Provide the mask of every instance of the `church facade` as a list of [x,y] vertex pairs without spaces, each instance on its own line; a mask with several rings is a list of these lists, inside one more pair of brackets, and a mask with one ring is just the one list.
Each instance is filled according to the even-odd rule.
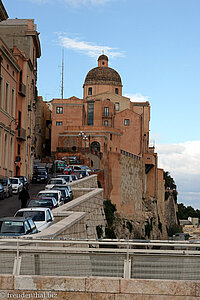
[[98,66],[89,71],[85,79],[83,87],[83,99],[72,97],[68,99],[54,99],[51,101],[52,105],[52,125],[51,154],[56,158],[60,158],[74,155],[84,160],[84,162],[92,168],[102,170],[98,172],[98,178],[104,190],[104,198],[109,199],[115,204],[118,212],[123,216],[133,216],[142,214],[143,198],[148,197],[158,200],[162,204],[164,200],[164,189],[163,170],[157,168],[157,155],[154,151],[154,147],[149,146],[150,102],[131,102],[130,99],[122,95],[122,83],[120,75],[113,69],[108,66],[108,57],[103,54],[98,59]]

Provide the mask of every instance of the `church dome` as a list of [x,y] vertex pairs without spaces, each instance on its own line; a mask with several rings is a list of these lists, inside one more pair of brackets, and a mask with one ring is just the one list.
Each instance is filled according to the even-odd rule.
[[86,76],[85,81],[83,87],[86,85],[111,85],[118,86],[122,87],[122,83],[121,78],[117,71],[109,67],[108,66],[108,58],[107,56],[103,54],[104,55],[100,55],[98,59],[98,67],[96,67],[90,70]]

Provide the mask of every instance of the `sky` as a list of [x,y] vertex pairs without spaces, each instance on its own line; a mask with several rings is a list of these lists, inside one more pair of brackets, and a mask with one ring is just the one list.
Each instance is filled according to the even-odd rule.
[[149,101],[151,105],[151,113],[150,130],[151,142],[155,147],[158,157],[159,167],[169,172],[174,179],[178,189],[178,202],[200,209],[200,136],[199,132],[200,98],[200,20],[199,16],[200,0],[13,0],[2,0],[10,18],[30,18],[35,20],[41,43],[42,54],[38,62],[38,87],[39,93],[46,101],[61,97],[61,78],[62,52],[64,59],[64,99],[73,96],[83,98],[83,84],[88,71],[97,66],[98,56],[105,52],[109,59],[109,66],[115,69],[121,76],[123,85],[123,95],[130,97],[132,101]]

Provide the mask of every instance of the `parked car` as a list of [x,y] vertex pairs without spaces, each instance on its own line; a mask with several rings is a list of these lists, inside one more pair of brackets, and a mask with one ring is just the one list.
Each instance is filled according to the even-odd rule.
[[75,174],[70,174],[72,178],[73,182],[74,181],[78,180],[78,176]]
[[1,178],[0,181],[1,185],[2,184],[4,191],[4,196],[7,197],[12,196],[12,186],[9,178]]
[[54,185],[59,184],[67,184],[66,180],[63,178],[57,177],[59,178],[51,178],[48,183],[45,187],[45,189],[51,189]]
[[27,187],[25,188],[29,189],[29,183],[26,177],[27,176],[14,176],[20,179],[23,185],[23,187]]
[[56,186],[54,186],[50,189],[53,190],[57,190],[61,191],[61,200],[65,203],[69,202],[70,200],[70,195],[68,189],[65,187],[59,187],[59,188]]
[[64,167],[63,174],[67,175],[70,175],[72,172],[72,168],[66,167],[65,169]]
[[41,197],[39,198],[34,198],[29,201],[28,206],[29,207],[46,207],[51,209],[51,210],[57,207],[58,207],[58,205],[56,199],[53,197]]
[[54,197],[56,199],[58,207],[59,205],[60,207],[63,203],[61,199],[61,192],[58,190],[43,190],[39,192],[37,196],[40,197]]
[[0,184],[0,199],[4,199],[4,189],[1,183]]
[[22,191],[23,187],[23,185],[20,179],[15,177],[11,177],[10,180],[12,187],[12,192],[16,194],[17,194]]
[[63,178],[66,182],[67,183],[73,182],[72,176],[71,175],[67,175],[61,174],[62,175],[57,175],[58,178]]
[[38,232],[36,225],[32,219],[33,218],[25,217],[2,217],[4,218],[0,218],[0,236],[16,236],[29,235],[34,234]]
[[51,190],[54,189],[58,188],[56,189],[59,190],[59,188],[64,188],[68,189],[70,197],[70,200],[74,199],[73,198],[73,193],[70,186],[68,185],[56,185],[52,187]]
[[47,228],[54,223],[54,218],[52,213],[50,209],[48,208],[42,207],[44,208],[39,207],[36,207],[32,208],[23,208],[17,211],[15,215],[15,217],[27,217],[32,218],[32,219],[36,225],[36,226],[39,232]]
[[46,169],[37,169],[33,174],[32,178],[32,182],[47,182],[48,178],[48,175]]

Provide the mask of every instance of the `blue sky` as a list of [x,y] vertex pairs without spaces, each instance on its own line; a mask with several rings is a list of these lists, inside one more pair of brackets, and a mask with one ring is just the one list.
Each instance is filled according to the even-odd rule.
[[109,66],[117,70],[122,77],[123,85],[123,95],[129,95],[132,100],[148,100],[151,104],[151,120],[150,124],[151,138],[156,147],[159,157],[159,166],[170,172],[178,187],[179,196],[178,201],[199,208],[200,192],[199,176],[200,148],[199,120],[200,106],[200,20],[199,16],[200,6],[200,0],[59,0],[9,0],[2,0],[10,18],[34,18],[40,35],[42,55],[38,62],[38,84],[39,94],[46,100],[60,97],[61,91],[61,66],[62,48],[64,48],[64,97],[76,96],[81,98],[85,76],[90,69],[97,66],[97,58],[103,51],[109,58]]

